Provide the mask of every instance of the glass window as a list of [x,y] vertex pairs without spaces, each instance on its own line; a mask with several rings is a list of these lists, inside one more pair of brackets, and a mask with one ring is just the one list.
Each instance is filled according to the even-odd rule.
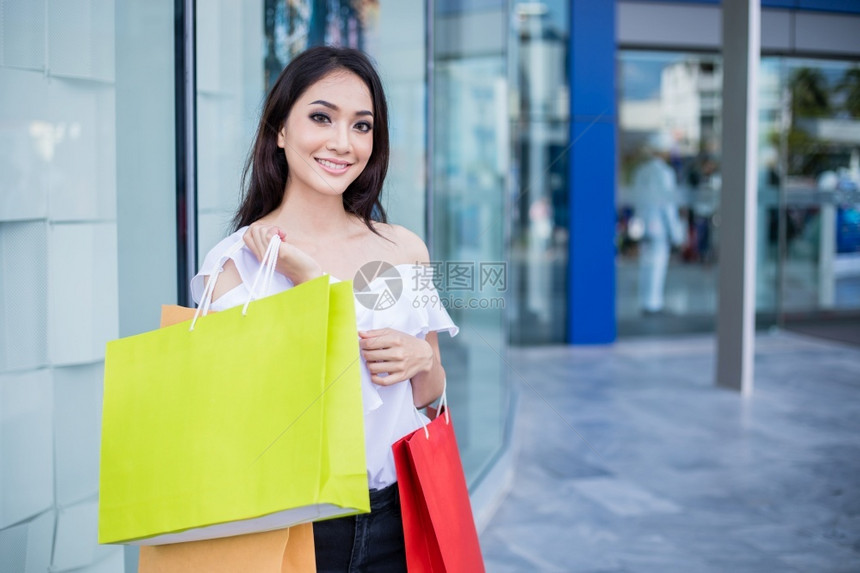
[[720,59],[714,55],[665,52],[621,51],[619,55],[619,184],[617,192],[617,311],[619,335],[709,330],[713,328],[716,305],[716,281],[719,228],[717,214],[720,190],[721,85],[722,81]]
[[[505,349],[504,308],[509,277],[503,249],[509,146],[505,44],[507,21],[505,2],[496,2],[488,8],[485,1],[480,8],[467,1],[456,8],[438,5],[434,19],[435,37],[433,89],[431,95],[432,123],[431,259],[439,265],[439,288],[442,301],[461,330],[456,339],[440,335],[440,345],[447,374],[449,396],[457,425],[457,437],[469,486],[475,485],[503,446],[509,395],[501,360]],[[487,36],[462,33],[473,29],[485,30]]]
[[[720,229],[717,211],[719,205],[720,63],[716,56],[660,52],[622,51],[619,56],[620,94],[619,176],[617,241],[618,287],[617,304],[620,335],[693,330],[712,330],[716,299],[716,271]],[[757,254],[756,306],[759,326],[849,311],[860,308],[860,193],[860,112],[857,102],[860,68],[856,62],[798,58],[766,57],[761,60],[759,91]],[[640,167],[657,155],[671,170],[675,186],[671,209],[653,209],[636,184]],[[683,232],[676,244],[668,233],[654,249],[653,226],[671,229],[668,215],[677,212]]]
[[424,4],[415,0],[380,4],[374,1],[354,2],[343,0],[306,4],[276,0],[261,0],[257,2],[235,2],[224,0],[198,0],[197,8],[198,193],[198,260],[227,233],[239,202],[241,172],[252,142],[263,100],[269,88],[293,56],[310,46],[322,44],[351,46],[364,50],[375,59],[388,96],[390,122],[391,156],[383,201],[391,220],[423,235],[425,223],[425,97],[425,44],[414,40],[424,35]]
[[513,157],[514,165],[512,172],[517,179],[511,214],[511,247],[512,307],[509,313],[511,343],[517,344],[562,343],[566,341],[568,233],[569,99],[569,83],[567,74],[568,10],[566,4],[556,2],[551,5],[520,1],[514,7],[514,33],[511,44],[510,81],[517,105],[512,111]]
[[264,47],[271,44],[264,34],[264,25],[270,25],[273,19],[268,11],[264,22],[264,9],[274,2],[235,2],[223,0],[198,0],[196,9],[197,79],[197,171],[198,261],[231,230],[232,219],[239,205],[241,173],[254,136],[266,88],[267,71]]
[[[428,239],[432,261],[442,265],[440,293],[462,333],[455,339],[440,335],[443,359],[448,372],[450,402],[457,418],[458,438],[468,479],[473,484],[501,446],[507,393],[502,378],[498,354],[504,348],[502,315],[508,279],[502,249],[504,203],[508,150],[506,67],[503,50],[506,18],[501,2],[496,10],[473,16],[500,31],[492,56],[437,58],[434,90],[431,101],[437,120],[431,128],[436,139],[431,212],[427,213],[427,54],[422,39],[426,33],[424,1],[412,0],[401,2],[314,2],[306,10],[302,4],[277,0],[240,4],[223,0],[198,0],[198,197],[199,238],[198,257],[203,256],[227,231],[239,197],[239,178],[266,90],[293,55],[312,45],[324,43],[359,47],[375,59],[389,99],[391,158],[383,199],[391,222],[401,224]],[[466,14],[449,10],[443,17],[451,25]],[[426,219],[434,221],[427,237]],[[462,280],[473,281],[463,290]]]
[[764,198],[760,222],[763,226],[760,243],[764,250],[760,263],[782,318],[812,317],[823,312],[843,311],[860,308],[860,130],[860,66],[857,62],[786,58],[765,58],[763,62],[762,107],[772,112],[772,118],[764,124],[760,154],[762,158],[761,194]]

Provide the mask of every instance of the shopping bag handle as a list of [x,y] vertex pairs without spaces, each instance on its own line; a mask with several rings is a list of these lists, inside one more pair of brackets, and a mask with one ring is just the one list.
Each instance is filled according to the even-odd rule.
[[268,292],[275,272],[281,240],[276,233],[271,239],[262,259],[260,268],[257,273],[250,289],[249,297],[244,306],[242,312],[242,316],[246,315],[250,302],[258,298],[257,286],[263,277],[262,293]]
[[[242,315],[246,315],[250,302],[259,298],[256,289],[261,277],[265,277],[263,284],[262,293],[268,292],[274,274],[277,261],[278,248],[281,241],[279,236],[275,235],[271,240],[264,255],[261,265],[256,275],[249,293],[249,297],[243,308]],[[223,265],[244,247],[244,239],[239,239],[220,257],[215,271],[206,284],[201,298],[201,302],[196,310],[188,331],[193,331],[198,318],[208,314],[214,294],[215,286],[220,275],[223,271]]]
[[[450,418],[448,410],[447,397],[447,380],[443,378],[443,391],[439,399],[436,417],[438,417],[440,412],[444,411],[445,420],[446,424],[450,424]],[[429,440],[429,432],[428,425],[421,416],[417,408],[413,407],[414,414],[421,424],[425,434],[425,438]]]

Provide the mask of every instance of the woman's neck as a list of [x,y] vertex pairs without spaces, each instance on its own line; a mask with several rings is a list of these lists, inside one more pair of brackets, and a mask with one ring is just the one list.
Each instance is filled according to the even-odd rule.
[[277,209],[269,215],[273,223],[282,228],[288,235],[292,234],[311,239],[337,236],[341,235],[356,222],[356,217],[344,209],[341,195],[324,195],[313,191],[304,193],[299,190],[288,186],[283,200]]

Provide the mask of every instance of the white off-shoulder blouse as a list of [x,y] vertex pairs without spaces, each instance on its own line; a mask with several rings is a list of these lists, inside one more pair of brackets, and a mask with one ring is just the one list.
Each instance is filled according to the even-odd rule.
[[[444,308],[432,282],[432,268],[410,264],[401,264],[393,267],[400,276],[401,293],[397,296],[397,278],[392,269],[366,284],[354,283],[357,331],[391,328],[423,339],[431,331],[446,331],[453,337],[459,330]],[[421,427],[421,419],[414,413],[411,380],[383,387],[373,383],[366,362],[362,357],[360,368],[365,430],[368,484],[369,489],[380,489],[396,482],[396,473],[391,445],[405,435]],[[217,244],[206,256],[198,274],[190,281],[193,299],[199,304],[204,290],[204,277],[213,275],[230,257],[238,270],[242,283],[212,302],[210,310],[222,310],[245,303],[248,299],[250,288],[261,264],[247,246],[231,249],[240,241],[247,228],[243,227]],[[288,278],[276,272],[268,290],[260,296],[276,294],[294,286]],[[330,276],[331,282],[340,282],[338,278]],[[384,292],[387,298],[377,299]]]

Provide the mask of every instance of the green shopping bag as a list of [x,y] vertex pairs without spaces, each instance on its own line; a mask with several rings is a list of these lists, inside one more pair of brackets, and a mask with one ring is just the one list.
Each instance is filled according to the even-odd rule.
[[99,542],[150,545],[223,537],[286,527],[304,522],[369,511],[357,340],[352,288],[349,282],[331,284],[325,276],[249,304],[246,315],[240,306],[200,318],[191,331],[187,322],[107,343],[100,478]]

